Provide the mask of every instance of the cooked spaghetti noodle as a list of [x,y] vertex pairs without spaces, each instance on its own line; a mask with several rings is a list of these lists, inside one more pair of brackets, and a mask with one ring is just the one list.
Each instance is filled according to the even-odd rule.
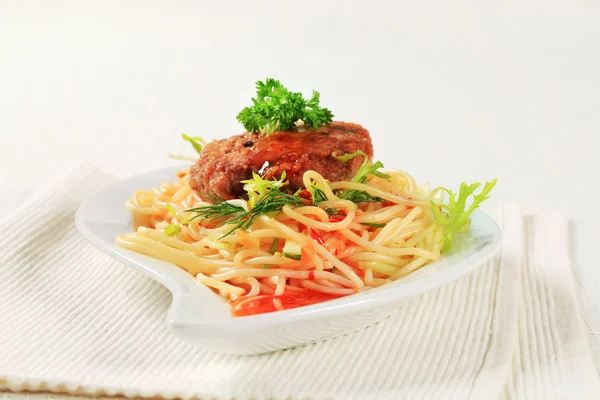
[[[209,143],[198,137],[182,136],[199,154],[189,171],[179,172],[177,180],[149,190],[138,190],[126,204],[134,217],[135,232],[119,235],[115,242],[120,246],[179,266],[232,304],[233,315],[241,316],[281,310],[312,304],[371,289],[401,278],[437,259],[452,245],[453,234],[469,228],[469,215],[486,199],[497,181],[487,182],[477,195],[481,183],[461,184],[458,194],[442,187],[431,191],[427,185],[418,185],[411,176],[401,171],[381,171],[383,164],[379,161],[373,162],[374,150],[369,131],[358,124],[333,120],[333,113],[320,105],[320,93],[315,91],[309,99],[288,90],[277,80],[268,77],[264,82],[256,81],[256,98],[236,116],[247,132]],[[439,202],[443,196],[448,196],[448,203]]]
[[[373,176],[366,184],[349,181],[329,182],[315,171],[307,171],[303,177],[305,187],[319,187],[324,198],[319,201],[297,206],[284,205],[280,211],[258,217],[248,229],[232,231],[226,219],[194,219],[191,209],[213,205],[190,188],[186,171],[179,173],[177,181],[149,190],[138,190],[126,205],[133,214],[136,232],[120,235],[115,242],[122,247],[175,264],[192,274],[198,282],[211,288],[232,304],[234,315],[246,315],[297,307],[327,300],[380,286],[409,274],[440,257],[443,228],[436,223],[430,204],[437,191],[430,191],[427,186],[417,185],[411,176],[401,171],[386,171],[387,178]],[[348,190],[364,191],[380,200],[357,204],[338,195]],[[302,251],[292,258],[283,250],[287,243],[297,244]],[[251,206],[247,200],[235,199],[227,202],[248,211]],[[175,232],[168,232],[175,226]]]

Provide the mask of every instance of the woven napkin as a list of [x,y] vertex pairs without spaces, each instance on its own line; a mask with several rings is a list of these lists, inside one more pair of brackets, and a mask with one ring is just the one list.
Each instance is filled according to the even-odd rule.
[[405,302],[392,317],[361,331],[313,345],[257,356],[218,355],[181,341],[169,331],[165,316],[171,300],[170,293],[157,283],[96,250],[75,230],[74,213],[82,200],[115,180],[93,167],[80,166],[72,174],[51,185],[0,223],[0,390],[54,392],[87,395],[153,396],[210,399],[479,399],[514,398],[541,399],[600,399],[600,385],[591,359],[575,297],[567,249],[567,224],[558,212],[535,210],[525,213],[517,207],[502,207],[492,213],[504,231],[503,246],[498,256],[472,274],[448,286]]

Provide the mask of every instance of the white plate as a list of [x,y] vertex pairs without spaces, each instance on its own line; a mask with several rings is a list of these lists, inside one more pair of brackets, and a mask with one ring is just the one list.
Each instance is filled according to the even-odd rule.
[[312,343],[355,331],[377,322],[392,314],[402,302],[418,295],[446,285],[471,272],[486,262],[500,246],[500,230],[496,223],[482,211],[476,211],[472,217],[471,233],[455,242],[450,255],[402,279],[375,289],[322,303],[294,309],[246,317],[232,317],[229,306],[208,288],[197,283],[193,277],[175,265],[148,257],[116,246],[113,241],[118,234],[132,231],[131,218],[124,204],[137,189],[154,187],[175,179],[176,168],[167,168],[124,180],[82,203],[76,215],[76,224],[83,235],[107,254],[133,267],[167,287],[173,293],[173,300],[167,316],[168,323],[177,336],[213,351],[236,354],[254,354],[278,350]]

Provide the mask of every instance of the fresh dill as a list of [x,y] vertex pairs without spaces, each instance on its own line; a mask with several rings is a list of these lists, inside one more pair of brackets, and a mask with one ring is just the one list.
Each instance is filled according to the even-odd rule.
[[221,237],[225,237],[239,230],[248,230],[254,223],[259,218],[264,215],[280,212],[285,205],[296,206],[304,205],[300,197],[277,190],[270,190],[257,201],[253,208],[247,211],[243,207],[224,202],[209,206],[205,206],[187,210],[187,212],[197,213],[191,220],[198,218],[202,220],[216,220],[222,218],[230,218],[219,223],[220,227],[227,225],[233,227]]
[[385,200],[376,196],[374,196],[369,193],[365,191],[352,189],[350,190],[343,191],[338,194],[338,198],[351,201],[357,204],[361,203],[374,202],[384,202]]
[[285,205],[294,206],[298,206],[303,205],[301,198],[292,194],[285,193],[277,190],[272,190],[263,195],[251,210],[238,214],[224,224],[233,226],[231,230],[227,232],[224,236],[226,236],[240,229],[243,230],[248,230],[254,223],[257,219],[264,215],[268,215],[273,213],[280,212]]
[[190,220],[190,222],[196,219],[213,221],[222,218],[228,217],[232,217],[241,213],[246,212],[244,208],[240,206],[232,204],[226,201],[224,201],[217,204],[206,206],[199,207],[186,210],[186,212],[195,213],[195,214]]
[[328,200],[327,196],[323,190],[317,186],[316,185],[312,185],[310,191],[312,194],[313,201],[315,204],[321,202],[326,201]]

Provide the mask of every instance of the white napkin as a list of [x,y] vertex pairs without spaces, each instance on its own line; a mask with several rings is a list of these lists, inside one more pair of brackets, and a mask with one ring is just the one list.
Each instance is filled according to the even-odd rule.
[[565,220],[557,213],[537,210],[525,216],[517,207],[504,207],[493,213],[505,234],[501,254],[476,272],[444,288],[404,303],[392,317],[357,333],[305,347],[257,356],[233,356],[214,354],[181,341],[169,332],[165,317],[172,296],[158,284],[96,250],[77,231],[72,217],[81,200],[115,180],[98,170],[83,166],[60,182],[51,186],[0,223],[0,389],[96,395],[154,396],[211,399],[471,399],[519,398],[538,399],[600,399],[600,385],[590,355],[575,297],[566,246],[568,240]]

